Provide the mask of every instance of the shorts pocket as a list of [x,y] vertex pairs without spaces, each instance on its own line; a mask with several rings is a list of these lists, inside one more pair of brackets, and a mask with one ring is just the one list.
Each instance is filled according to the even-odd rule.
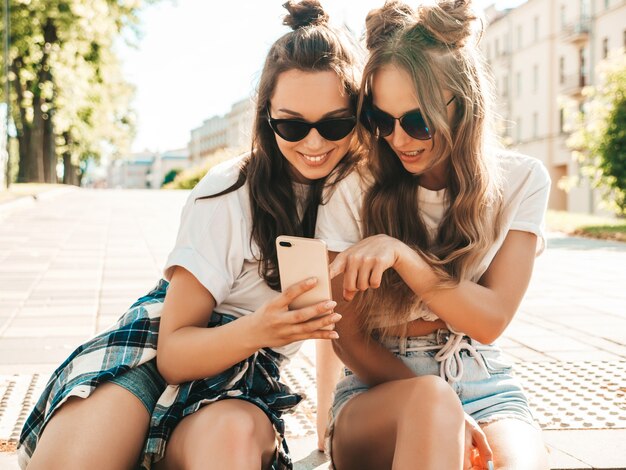
[[487,369],[491,375],[497,374],[506,374],[510,373],[513,367],[513,364],[505,359],[499,351],[482,351],[483,358],[484,358]]

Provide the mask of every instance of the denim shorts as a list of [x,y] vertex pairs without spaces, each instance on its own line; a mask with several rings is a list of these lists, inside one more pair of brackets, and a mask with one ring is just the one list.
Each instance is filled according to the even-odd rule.
[[111,379],[110,382],[118,385],[129,391],[137,397],[143,404],[151,416],[153,410],[159,398],[165,389],[167,384],[158,372],[155,359],[153,359],[145,363]]
[[[527,398],[520,383],[512,374],[512,364],[503,359],[501,350],[496,346],[479,343],[465,336],[463,342],[468,346],[460,349],[456,357],[451,360],[449,364],[451,374],[456,376],[460,370],[462,374],[456,381],[447,380],[461,401],[464,411],[480,424],[484,424],[504,418],[513,418],[522,420],[538,428],[530,410]],[[448,341],[451,333],[444,329],[425,336],[404,338],[394,337],[381,341],[383,345],[401,359],[417,376],[432,375],[442,376],[442,364],[435,358],[438,352]],[[346,369],[345,376],[337,385],[331,412],[331,426],[343,406],[353,397],[367,390],[367,386],[350,371]]]

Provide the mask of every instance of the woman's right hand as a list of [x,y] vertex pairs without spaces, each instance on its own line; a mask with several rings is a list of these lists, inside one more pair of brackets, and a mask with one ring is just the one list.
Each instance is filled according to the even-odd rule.
[[308,307],[292,310],[288,306],[300,295],[313,288],[318,282],[316,278],[309,278],[291,286],[272,300],[267,302],[248,317],[254,322],[251,332],[254,341],[258,343],[259,347],[280,347],[296,341],[300,341],[308,339],[338,339],[338,334],[334,330],[335,323],[341,319],[341,314],[332,312],[337,302],[330,300],[321,302]]

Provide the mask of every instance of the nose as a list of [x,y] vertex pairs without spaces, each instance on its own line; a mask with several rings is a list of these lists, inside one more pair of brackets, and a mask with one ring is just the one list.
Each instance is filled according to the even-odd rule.
[[312,128],[307,135],[303,141],[304,147],[311,151],[319,150],[325,145],[326,139],[323,138],[315,128]]
[[413,138],[407,134],[401,126],[399,120],[396,120],[394,124],[394,128],[392,133],[389,137],[391,141],[392,146],[396,148],[402,148],[406,146]]

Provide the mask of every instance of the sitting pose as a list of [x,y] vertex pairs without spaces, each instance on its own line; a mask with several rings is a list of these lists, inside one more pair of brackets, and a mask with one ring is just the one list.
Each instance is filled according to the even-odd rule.
[[19,450],[20,467],[31,469],[134,469],[138,467],[164,469],[279,469],[292,467],[284,437],[282,413],[293,409],[302,398],[279,381],[279,368],[298,350],[301,340],[338,338],[332,327],[341,317],[330,300],[306,308],[289,310],[292,300],[315,285],[316,279],[303,280],[280,294],[275,242],[277,235],[314,236],[318,206],[331,196],[334,187],[350,172],[360,155],[354,130],[361,60],[350,35],[329,25],[327,15],[316,0],[306,0],[300,3],[287,2],[285,24],[294,29],[272,44],[260,78],[251,153],[218,166],[199,182],[184,207],[176,244],[167,261],[164,278],[153,291],[137,301],[114,326],[82,345],[56,370],[23,429]]
[[366,25],[369,57],[364,69],[358,109],[364,126],[362,141],[368,146],[370,175],[361,180],[355,172],[341,182],[329,204],[319,209],[317,234],[338,254],[331,265],[331,274],[336,276],[335,296],[354,301],[336,308],[345,316],[337,326],[339,338],[332,343],[348,369],[336,388],[329,434],[329,453],[336,470],[503,468],[519,470],[547,469],[547,454],[521,385],[511,374],[511,368],[493,342],[501,335],[514,316],[529,283],[535,258],[544,248],[543,220],[550,188],[550,179],[540,160],[499,150],[491,145],[490,87],[476,42],[477,22],[468,0],[444,0],[415,9],[395,0],[369,13]]

